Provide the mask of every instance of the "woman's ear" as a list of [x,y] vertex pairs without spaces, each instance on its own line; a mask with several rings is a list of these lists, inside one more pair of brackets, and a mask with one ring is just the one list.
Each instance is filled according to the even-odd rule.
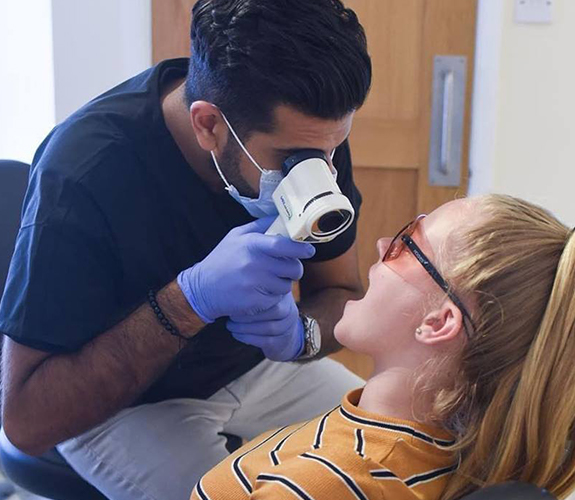
[[227,142],[228,129],[225,123],[218,108],[212,104],[205,101],[195,101],[190,107],[190,121],[198,143],[202,149],[208,152],[213,151],[218,151],[218,147],[221,149]]
[[462,331],[464,327],[462,313],[450,300],[446,300],[439,309],[434,310],[425,317],[422,324],[416,331],[416,340],[427,345],[432,346],[451,341],[456,339]]

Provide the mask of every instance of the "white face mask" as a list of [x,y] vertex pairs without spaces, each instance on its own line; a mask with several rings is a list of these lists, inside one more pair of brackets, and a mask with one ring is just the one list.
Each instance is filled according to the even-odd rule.
[[258,199],[240,195],[236,187],[230,184],[224,176],[217,159],[213,151],[211,153],[214,163],[219,174],[226,186],[226,189],[232,198],[242,205],[252,217],[259,218],[270,216],[278,216],[278,211],[272,197],[274,192],[283,179],[283,174],[281,170],[271,170],[263,169],[255,160],[246,148],[223,113],[221,113],[224,120],[233,136],[245,154],[261,173]]
[[[226,117],[220,109],[221,115],[237,143],[252,163],[261,173],[258,198],[251,198],[240,194],[236,187],[230,184],[225,177],[214,152],[211,151],[212,158],[219,174],[226,186],[226,189],[232,198],[244,207],[253,218],[260,218],[268,216],[278,216],[279,214],[274,202],[272,196],[284,177],[281,170],[269,170],[262,168],[252,156],[244,145]],[[333,167],[331,171],[335,180],[337,180],[337,170]],[[332,160],[335,153],[335,148],[330,156]]]

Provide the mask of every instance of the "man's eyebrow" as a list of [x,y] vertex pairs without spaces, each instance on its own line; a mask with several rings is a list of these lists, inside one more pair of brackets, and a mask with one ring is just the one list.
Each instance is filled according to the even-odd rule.
[[[320,149],[318,148],[303,147],[299,148],[275,148],[275,151],[279,154],[286,154],[284,155],[290,156],[295,154],[303,150],[310,149]],[[341,146],[349,139],[349,135],[335,148],[335,149],[339,148]],[[330,151],[329,150],[328,154],[332,152]]]

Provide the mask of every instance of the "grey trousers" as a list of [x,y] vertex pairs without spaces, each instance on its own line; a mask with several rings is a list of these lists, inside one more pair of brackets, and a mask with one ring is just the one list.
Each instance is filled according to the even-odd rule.
[[270,429],[312,418],[339,404],[343,395],[350,390],[362,386],[364,381],[333,360],[324,359],[306,364],[278,363],[266,360],[206,400],[178,399],[126,409],[99,426],[84,434],[57,445],[59,451],[79,474],[101,491],[111,500],[187,500],[200,477],[227,456],[226,439],[220,433],[234,434],[248,440]]

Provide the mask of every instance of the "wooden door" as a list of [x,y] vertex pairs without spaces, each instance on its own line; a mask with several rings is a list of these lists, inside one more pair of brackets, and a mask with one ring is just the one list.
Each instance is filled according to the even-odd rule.
[[[382,236],[390,236],[419,213],[427,213],[443,203],[466,193],[469,156],[470,121],[477,0],[344,0],[358,15],[366,31],[374,68],[373,86],[367,102],[357,114],[351,138],[355,179],[364,199],[360,221],[358,242],[361,274],[367,287],[367,271],[376,258],[375,241]],[[457,187],[434,187],[428,183],[428,164],[431,115],[433,65],[435,55],[458,55],[467,57],[467,78],[462,167],[462,184]],[[190,11],[196,0],[153,0],[153,57],[155,61],[189,54],[189,33]],[[333,356],[362,376],[367,377],[373,368],[369,359],[344,350]]]

